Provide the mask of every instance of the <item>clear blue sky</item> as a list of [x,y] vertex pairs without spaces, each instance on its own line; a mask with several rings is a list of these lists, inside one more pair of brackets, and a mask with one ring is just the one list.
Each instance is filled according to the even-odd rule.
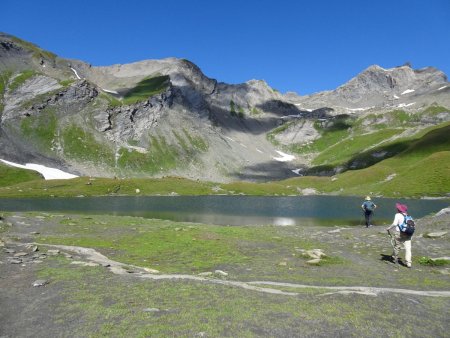
[[253,79],[263,79],[280,92],[294,91],[302,95],[335,88],[344,83],[372,64],[388,68],[411,62],[414,68],[433,66],[450,75],[450,0],[277,0],[237,0],[218,1],[210,0],[170,1],[136,0],[80,0],[74,1],[54,0],[1,0],[0,30],[34,43],[63,57],[83,60],[96,66],[170,57],[186,58],[198,65],[207,76],[228,83],[240,83]]

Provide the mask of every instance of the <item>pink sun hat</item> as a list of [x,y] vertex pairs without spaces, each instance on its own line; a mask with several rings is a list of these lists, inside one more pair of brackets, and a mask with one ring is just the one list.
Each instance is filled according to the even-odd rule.
[[400,212],[402,213],[406,213],[408,209],[406,205],[400,203],[396,203],[396,209]]

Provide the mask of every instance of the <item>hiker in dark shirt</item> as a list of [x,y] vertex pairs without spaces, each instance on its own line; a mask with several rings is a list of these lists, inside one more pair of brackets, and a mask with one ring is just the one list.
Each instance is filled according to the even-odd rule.
[[361,206],[364,212],[365,220],[366,227],[370,227],[372,226],[371,222],[374,211],[377,206],[376,205],[373,201],[372,201],[370,196],[366,196],[365,199],[364,203]]

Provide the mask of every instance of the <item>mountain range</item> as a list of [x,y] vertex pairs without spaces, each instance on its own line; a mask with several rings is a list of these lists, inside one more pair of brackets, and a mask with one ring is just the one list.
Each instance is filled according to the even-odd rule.
[[428,156],[444,152],[447,165],[450,148],[448,134],[450,115],[450,85],[444,73],[432,67],[414,70],[409,63],[388,70],[374,64],[336,89],[303,96],[293,92],[282,94],[260,79],[236,85],[223,83],[207,77],[198,66],[185,59],[170,58],[159,60],[147,60],[130,64],[96,67],[80,60],[64,59],[31,43],[0,32],[0,159],[18,163],[35,163],[61,169],[80,176],[113,177],[152,177],[175,176],[219,182],[242,181],[271,181],[306,175],[334,175],[350,170],[367,168],[411,150],[410,146],[429,138],[432,132],[440,135],[429,148]]

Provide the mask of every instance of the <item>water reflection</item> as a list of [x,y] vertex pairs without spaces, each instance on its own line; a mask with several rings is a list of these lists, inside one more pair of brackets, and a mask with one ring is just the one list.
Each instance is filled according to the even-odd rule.
[[275,225],[282,226],[289,226],[296,225],[296,221],[292,218],[282,217],[276,217],[278,218],[274,218],[273,224]]

